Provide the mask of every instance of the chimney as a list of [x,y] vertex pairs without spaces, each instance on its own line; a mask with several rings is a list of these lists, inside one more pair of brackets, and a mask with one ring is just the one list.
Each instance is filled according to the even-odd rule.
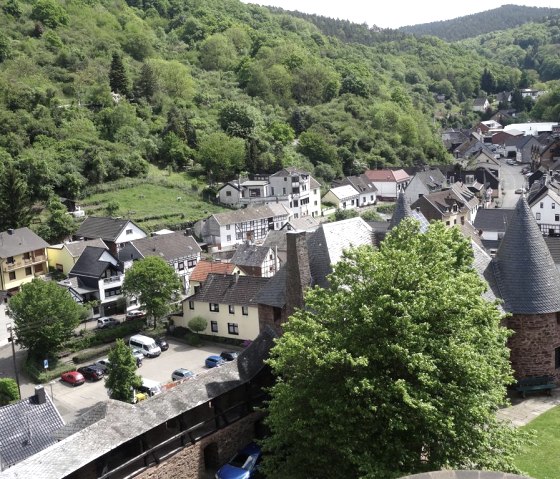
[[304,293],[306,288],[310,286],[311,278],[310,268],[307,245],[306,232],[295,232],[291,231],[286,233],[287,243],[286,286],[286,312],[288,316],[292,314],[296,308],[303,308],[304,304]]
[[35,402],[38,404],[44,404],[46,401],[46,393],[44,387],[40,385],[36,386],[35,387]]
[[14,231],[14,229],[10,228],[7,230],[7,232],[9,235],[13,235]]

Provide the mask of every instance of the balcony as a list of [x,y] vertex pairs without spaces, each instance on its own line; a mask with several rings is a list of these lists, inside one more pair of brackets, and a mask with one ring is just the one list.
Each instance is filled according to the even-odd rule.
[[117,275],[119,276],[114,276],[107,278],[102,279],[103,285],[119,286],[117,285],[122,284],[124,277],[124,275]]

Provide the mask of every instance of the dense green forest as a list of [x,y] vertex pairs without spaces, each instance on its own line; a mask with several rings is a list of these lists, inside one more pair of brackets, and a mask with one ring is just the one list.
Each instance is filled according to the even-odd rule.
[[[151,165],[196,176],[212,182],[231,179],[241,172],[270,172],[288,164],[304,167],[325,183],[342,174],[356,174],[369,167],[439,163],[449,160],[440,140],[440,127],[468,125],[479,118],[469,110],[472,99],[488,92],[482,79],[490,73],[495,91],[518,88],[523,77],[522,65],[497,61],[463,45],[449,44],[434,37],[416,37],[397,32],[375,32],[377,41],[347,43],[336,35],[326,35],[316,24],[291,14],[230,0],[22,0],[5,0],[0,10],[0,123],[0,205],[9,201],[24,205],[8,220],[0,213],[0,229],[20,218],[28,218],[28,204],[48,201],[54,194],[75,199],[83,197],[92,186],[128,177],[145,177]],[[435,102],[434,94],[445,94],[445,103]]]
[[454,19],[401,27],[398,31],[418,35],[432,35],[447,41],[455,41],[469,38],[488,33],[513,28],[534,21],[539,21],[548,16],[560,14],[559,8],[530,7],[510,4],[494,9]]

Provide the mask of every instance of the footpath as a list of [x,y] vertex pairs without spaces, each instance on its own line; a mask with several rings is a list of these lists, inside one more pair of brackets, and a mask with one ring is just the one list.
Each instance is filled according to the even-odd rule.
[[560,388],[553,390],[550,396],[543,394],[535,394],[531,395],[526,398],[514,397],[510,397],[512,405],[498,411],[498,417],[505,420],[509,421],[514,425],[518,427],[526,424],[541,414],[560,404]]

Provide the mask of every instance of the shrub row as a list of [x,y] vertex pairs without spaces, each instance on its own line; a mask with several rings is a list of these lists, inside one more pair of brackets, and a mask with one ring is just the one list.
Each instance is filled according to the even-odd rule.
[[396,205],[395,203],[391,203],[389,204],[378,204],[376,208],[378,212],[383,213],[389,214],[394,212]]
[[72,360],[74,364],[79,364],[85,362],[90,359],[99,356],[103,355],[111,350],[114,345],[111,343],[101,348],[91,349],[85,350],[73,356]]
[[34,383],[39,384],[48,382],[54,379],[59,378],[61,374],[75,369],[75,367],[72,363],[66,362],[59,362],[56,364],[49,364],[49,369],[40,368],[36,361],[29,359],[24,364],[24,370]]

